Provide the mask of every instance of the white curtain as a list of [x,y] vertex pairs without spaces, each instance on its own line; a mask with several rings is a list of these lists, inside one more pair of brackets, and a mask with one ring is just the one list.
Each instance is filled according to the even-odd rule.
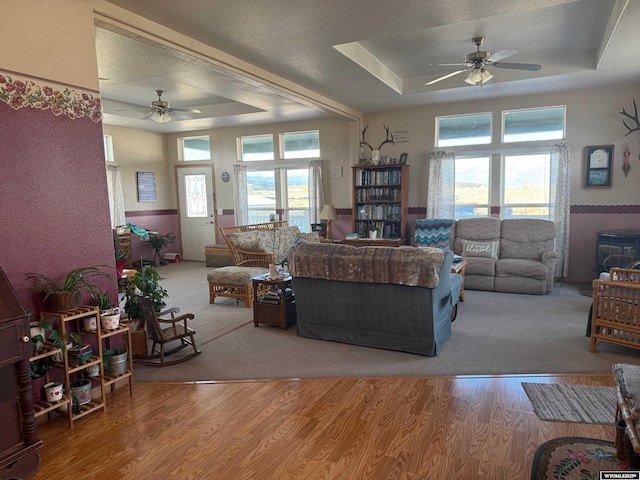
[[320,223],[319,215],[324,205],[324,196],[322,178],[321,160],[312,160],[309,164],[308,180],[309,202],[309,215],[310,223]]
[[429,166],[429,179],[427,197],[427,211],[426,218],[431,219],[454,219],[455,185],[455,154],[443,151],[431,151]]
[[111,223],[112,228],[126,224],[125,216],[125,212],[121,176],[121,166],[111,163],[106,163],[107,184]]
[[245,225],[249,224],[248,215],[247,177],[246,170],[246,165],[238,164],[233,165],[234,205],[234,211],[235,225]]
[[555,240],[555,246],[556,250],[559,254],[559,258],[556,265],[555,274],[556,278],[568,277],[569,249],[570,215],[570,146],[565,143],[558,143],[551,146],[550,158],[551,162],[550,169],[550,218],[555,224],[556,235]]

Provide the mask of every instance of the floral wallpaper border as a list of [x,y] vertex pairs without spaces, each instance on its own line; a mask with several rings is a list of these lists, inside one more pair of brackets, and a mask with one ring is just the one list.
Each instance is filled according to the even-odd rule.
[[55,83],[45,83],[39,84],[40,81],[35,81],[16,74],[10,74],[0,70],[0,100],[16,110],[23,108],[34,108],[44,110],[49,110],[56,116],[65,115],[71,119],[88,118],[95,122],[101,122],[102,114],[100,97],[86,91],[81,91]]

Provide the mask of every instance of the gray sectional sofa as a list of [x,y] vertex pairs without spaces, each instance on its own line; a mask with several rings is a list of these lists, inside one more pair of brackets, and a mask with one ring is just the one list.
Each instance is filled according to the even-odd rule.
[[289,269],[293,277],[299,336],[433,356],[439,352],[451,334],[451,317],[459,296],[462,280],[459,275],[451,274],[453,253],[433,248],[356,247],[329,243],[318,244],[301,242],[288,252]]

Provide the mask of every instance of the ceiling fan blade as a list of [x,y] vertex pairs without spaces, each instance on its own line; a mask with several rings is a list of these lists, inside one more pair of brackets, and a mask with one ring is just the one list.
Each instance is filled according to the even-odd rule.
[[151,116],[156,112],[152,111],[151,111],[144,115],[145,116],[140,117],[140,119],[145,120],[151,118]]
[[182,113],[177,112],[174,110],[172,110],[168,112],[170,115],[178,118],[182,120],[189,120],[193,119],[193,118],[189,116]]
[[137,108],[123,109],[117,109],[114,111],[121,112],[145,112],[149,111],[149,107],[135,107]]
[[492,66],[497,68],[514,69],[520,70],[537,71],[543,67],[539,64],[531,64],[517,63],[499,62],[497,63],[493,63]]
[[176,112],[193,113],[198,114],[203,113],[198,109],[178,108],[169,107],[171,112]]
[[444,76],[440,77],[425,84],[426,85],[428,86],[449,78],[458,74],[464,72],[468,70],[468,68],[467,68],[456,71],[455,71]]
[[466,66],[468,67],[472,65],[473,64],[467,63],[442,63],[438,64],[430,64],[430,66]]
[[501,50],[499,51],[494,53],[485,58],[485,62],[496,62],[505,58],[507,58],[514,55],[518,53],[517,51],[513,50]]

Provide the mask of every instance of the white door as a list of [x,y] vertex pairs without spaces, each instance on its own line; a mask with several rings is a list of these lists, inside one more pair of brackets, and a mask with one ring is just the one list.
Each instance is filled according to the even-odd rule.
[[181,226],[181,233],[183,252],[183,260],[205,261],[205,246],[215,244],[216,240],[216,233],[214,202],[214,197],[211,167],[186,167],[177,169],[178,194]]

